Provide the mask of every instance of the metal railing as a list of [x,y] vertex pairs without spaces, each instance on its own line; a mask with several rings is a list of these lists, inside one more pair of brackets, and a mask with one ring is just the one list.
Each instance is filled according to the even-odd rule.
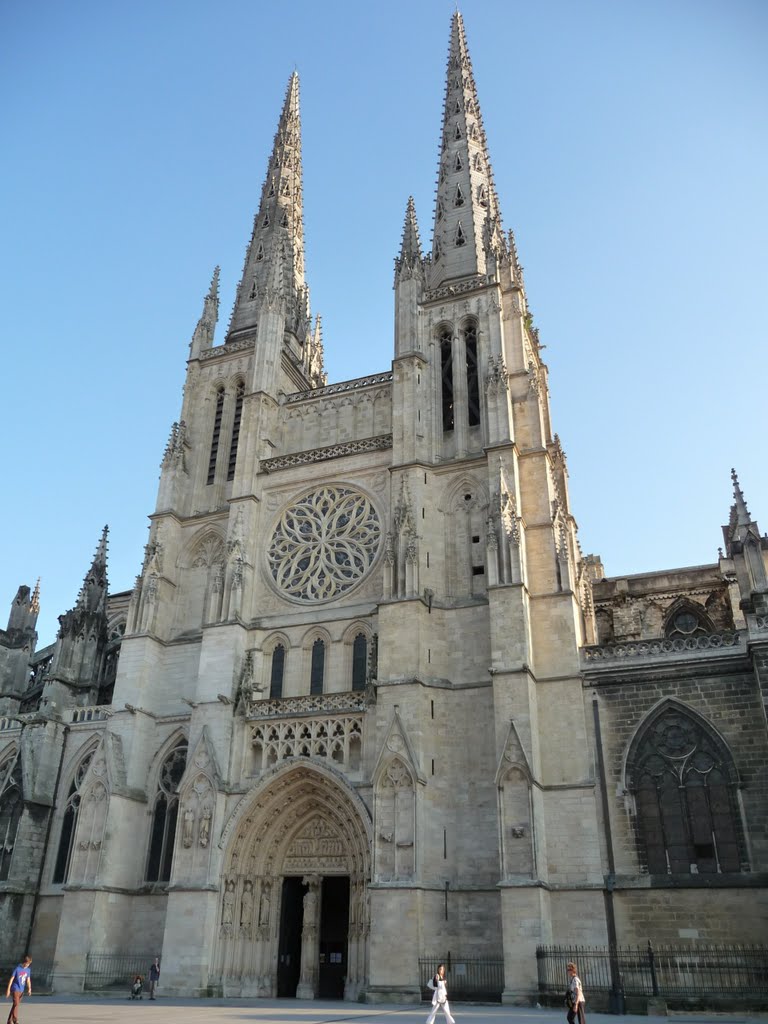
[[500,1002],[504,986],[504,959],[468,958],[449,953],[444,956],[436,956],[419,958],[419,975],[422,1000],[431,1000],[432,993],[427,984],[435,974],[439,964],[444,963],[446,967],[446,981],[449,1001],[474,1000]]
[[147,953],[123,953],[89,952],[87,956],[83,987],[85,991],[99,991],[116,988],[124,989],[128,993],[136,975],[141,975],[146,985],[150,966],[153,962],[155,954]]
[[682,947],[653,947],[649,941],[646,947],[537,947],[537,958],[539,991],[543,994],[564,994],[568,982],[566,964],[570,961],[575,962],[587,999],[590,993],[605,992],[623,996],[677,996],[690,998],[751,993],[763,996],[768,989],[768,946],[710,945],[693,945]]
[[[55,962],[51,961],[40,960],[33,958],[31,969],[31,981],[33,996],[36,992],[49,993],[53,991],[52,986]],[[19,960],[11,962],[7,961],[0,963],[0,977],[4,984],[18,965]]]

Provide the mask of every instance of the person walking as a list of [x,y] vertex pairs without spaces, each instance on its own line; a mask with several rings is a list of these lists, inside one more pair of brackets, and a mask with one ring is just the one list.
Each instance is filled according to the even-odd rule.
[[12,1006],[8,1017],[7,1024],[18,1024],[18,1008],[26,987],[27,995],[31,996],[31,968],[32,958],[27,954],[13,972],[7,986],[6,998],[12,998]]
[[567,965],[568,983],[566,992],[567,1018],[568,1024],[575,1024],[577,1019],[579,1024],[585,1024],[585,999],[581,982],[577,974],[576,964],[570,961]]
[[428,987],[433,990],[432,1005],[432,1009],[427,1019],[426,1024],[434,1024],[435,1019],[438,1009],[442,1009],[447,1024],[455,1024],[455,1020],[451,1014],[447,997],[447,990],[445,978],[446,971],[443,963],[438,965],[437,971],[432,980],[428,983]]
[[149,969],[148,975],[149,985],[149,1000],[155,1000],[155,991],[159,981],[160,973],[160,969],[159,958],[156,956],[153,962]]

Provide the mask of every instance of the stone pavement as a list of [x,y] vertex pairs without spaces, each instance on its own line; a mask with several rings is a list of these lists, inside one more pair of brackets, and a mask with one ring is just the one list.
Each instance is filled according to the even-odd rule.
[[[424,1024],[429,1010],[428,1004],[403,1006],[362,1004],[328,1001],[195,999],[158,998],[153,1006],[149,1000],[135,1001],[124,999],[33,995],[22,1002],[19,1018],[20,1024],[63,1024],[70,1022],[121,1024],[143,1024],[152,1019],[163,1024],[211,1024],[365,1024]],[[455,1003],[451,1008],[458,1024],[565,1024],[565,1013],[558,1010]],[[691,1024],[743,1024],[750,1018],[747,1014],[700,1014],[681,1015],[679,1021]],[[669,1018],[628,1015],[621,1017],[600,1013],[595,1024],[669,1024]],[[438,1014],[437,1024],[444,1024],[443,1014]],[[7,1013],[0,1006],[0,1022]]]

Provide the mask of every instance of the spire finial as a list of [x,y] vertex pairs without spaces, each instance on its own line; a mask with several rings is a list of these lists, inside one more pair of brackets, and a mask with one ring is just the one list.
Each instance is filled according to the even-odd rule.
[[40,584],[41,580],[38,576],[31,600],[31,609],[35,614],[39,614],[40,608]]
[[208,292],[204,298],[202,314],[197,324],[190,343],[190,358],[197,358],[201,352],[211,348],[213,343],[216,325],[218,320],[219,304],[219,290],[220,268],[217,264],[214,270]]

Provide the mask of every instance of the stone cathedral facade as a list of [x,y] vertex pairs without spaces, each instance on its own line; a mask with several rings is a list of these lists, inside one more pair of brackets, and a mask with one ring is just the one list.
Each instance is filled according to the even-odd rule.
[[391,1000],[417,997],[420,956],[504,957],[504,1000],[530,1000],[535,994],[538,943],[755,942],[765,938],[768,867],[768,542],[751,517],[734,473],[733,506],[718,559],[711,564],[614,579],[580,549],[569,499],[566,457],[551,420],[547,375],[512,234],[504,233],[461,15],[452,20],[432,247],[423,254],[414,204],[409,200],[395,275],[394,353],[391,366],[354,381],[326,382],[320,322],[311,318],[305,277],[299,79],[290,79],[224,343],[213,345],[219,302],[217,271],[190,346],[181,410],[171,430],[142,568],[130,593],[108,593],[106,530],[78,598],[50,648],[35,650],[39,593],[21,586],[0,639],[0,939],[7,959],[28,945],[37,958],[55,960],[57,989],[79,989],[89,952],[162,954],[164,992]]

